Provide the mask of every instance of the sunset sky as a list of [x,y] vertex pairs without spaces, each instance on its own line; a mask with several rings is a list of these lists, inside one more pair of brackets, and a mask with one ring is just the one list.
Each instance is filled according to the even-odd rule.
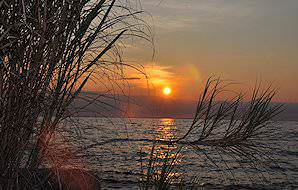
[[212,75],[218,75],[225,79],[234,80],[243,84],[241,86],[252,86],[256,79],[274,83],[280,91],[276,101],[291,102],[298,102],[297,74],[298,68],[298,0],[292,0],[182,0],[154,0],[150,1],[142,1],[144,10],[148,11],[152,16],[154,28],[156,54],[153,63],[150,59],[150,48],[131,48],[129,54],[131,59],[140,60],[145,65],[158,94],[163,86],[171,86],[173,90],[173,95],[179,98],[186,96],[190,98],[196,98],[201,83],[208,77]]
[[155,55],[152,60],[152,46],[145,42],[135,41],[133,46],[126,48],[124,58],[130,61],[134,61],[144,67],[143,69],[149,77],[148,83],[141,74],[126,70],[126,76],[134,78],[142,78],[142,80],[130,80],[132,95],[149,95],[162,96],[162,89],[169,86],[172,90],[171,98],[195,100],[204,82],[209,76],[220,76],[224,79],[239,82],[241,87],[246,91],[250,91],[256,80],[261,80],[265,83],[272,83],[279,89],[279,93],[275,101],[282,102],[298,102],[298,90],[297,86],[298,78],[298,4],[298,0],[168,0],[142,0],[143,9],[151,15],[148,20],[154,31]]

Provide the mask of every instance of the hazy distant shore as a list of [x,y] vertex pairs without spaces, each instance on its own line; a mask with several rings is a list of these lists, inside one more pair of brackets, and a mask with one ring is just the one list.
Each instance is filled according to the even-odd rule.
[[[159,97],[137,96],[133,97],[128,102],[127,98],[119,96],[117,101],[112,100],[108,98],[103,100],[114,107],[111,110],[111,107],[102,107],[100,108],[94,105],[90,105],[89,107],[79,111],[73,116],[86,117],[101,117],[106,116],[110,118],[164,118],[187,119],[192,119],[196,110],[197,102],[192,100],[174,99],[170,101],[166,99],[162,99]],[[288,103],[276,102],[275,104],[283,104],[283,111],[273,119],[283,121],[298,121],[298,103]],[[82,106],[86,103],[79,99],[74,103],[78,107]],[[122,107],[129,107],[123,111]],[[96,113],[100,113],[104,116],[102,116]],[[134,103],[138,101],[138,104]]]

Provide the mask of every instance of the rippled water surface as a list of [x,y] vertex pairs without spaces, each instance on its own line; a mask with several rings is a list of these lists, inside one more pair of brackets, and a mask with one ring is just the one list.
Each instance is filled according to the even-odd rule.
[[[236,160],[215,150],[211,150],[205,153],[193,149],[189,147],[183,147],[176,145],[169,146],[165,145],[156,145],[155,149],[157,156],[156,163],[162,163],[166,156],[172,157],[177,157],[173,174],[182,176],[185,181],[195,181],[201,184],[209,184],[209,188],[214,189],[224,187],[229,189],[231,184],[236,184],[241,186],[233,186],[237,189],[244,185],[248,185],[252,188],[293,189],[298,188],[298,122],[290,121],[281,121],[275,123],[272,129],[273,136],[268,139],[268,142],[279,149],[273,152],[274,157],[278,159],[279,167],[275,166],[266,167],[263,165],[252,165],[243,160]],[[87,146],[97,142],[103,142],[111,139],[122,138],[139,139],[143,138],[148,139],[152,139],[167,140],[177,138],[182,136],[191,124],[192,120],[186,119],[115,119],[90,118],[79,118],[83,129],[80,134],[83,138],[77,144]],[[130,182],[137,181],[146,165],[152,149],[152,143],[146,142],[111,142],[101,145],[91,146],[87,149],[83,150],[81,155],[76,160],[87,169],[99,171],[103,178],[112,179],[123,183],[123,187]],[[210,162],[209,157],[215,162]]]

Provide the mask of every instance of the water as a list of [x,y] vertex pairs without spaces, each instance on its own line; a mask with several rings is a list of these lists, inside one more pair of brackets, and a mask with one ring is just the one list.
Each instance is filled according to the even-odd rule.
[[[116,119],[91,118],[75,118],[73,123],[80,126],[78,131],[76,127],[70,127],[71,135],[79,137],[64,144],[64,147],[78,149],[89,145],[89,149],[83,148],[77,156],[68,156],[69,160],[66,167],[82,167],[89,170],[98,171],[103,179],[109,180],[125,189],[137,188],[137,182],[140,178],[140,175],[146,168],[152,147],[152,142],[117,142],[101,143],[113,139],[119,138],[142,139],[140,138],[164,140],[174,139],[182,136],[191,124],[192,120],[186,119]],[[174,164],[174,168],[171,175],[176,175],[188,182],[192,181],[202,185],[202,188],[212,189],[231,188],[240,189],[244,187],[249,188],[282,189],[298,189],[298,122],[290,121],[281,121],[275,123],[274,127],[270,130],[276,132],[267,142],[281,149],[272,153],[274,157],[278,159],[279,167],[273,166],[268,167],[263,165],[252,166],[244,160],[236,160],[229,157],[214,150],[207,149],[206,153],[213,161],[212,163],[204,154],[189,147],[182,147],[178,145],[166,146],[168,145],[156,145],[155,150],[157,171],[167,155],[172,158],[178,156]],[[66,126],[72,126],[73,124],[68,122]]]

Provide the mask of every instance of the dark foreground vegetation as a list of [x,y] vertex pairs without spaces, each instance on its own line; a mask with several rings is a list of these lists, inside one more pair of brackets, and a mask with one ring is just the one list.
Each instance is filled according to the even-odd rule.
[[[57,160],[57,155],[51,154],[50,148],[53,143],[54,133],[62,129],[60,123],[74,114],[70,108],[75,98],[83,98],[88,102],[105,103],[98,100],[80,96],[82,90],[87,82],[97,77],[100,83],[115,83],[113,76],[121,77],[123,67],[134,67],[122,62],[119,44],[132,37],[136,37],[151,41],[150,27],[137,16],[143,12],[133,7],[128,1],[104,0],[91,1],[87,0],[0,0],[0,140],[0,189],[8,190],[15,189],[96,189],[100,188],[100,180],[97,176],[83,170],[63,170],[63,160]],[[216,149],[222,154],[228,154],[237,159],[246,159],[257,168],[259,164],[275,163],[268,153],[273,148],[263,143],[268,134],[267,128],[270,124],[272,118],[280,112],[280,106],[272,106],[270,103],[276,92],[269,87],[263,90],[258,83],[248,104],[242,105],[244,94],[237,94],[231,100],[217,102],[221,93],[225,91],[226,85],[219,79],[211,79],[207,81],[204,92],[199,97],[197,109],[193,122],[186,134],[182,134],[178,139],[168,140],[142,139],[112,139],[108,141],[99,141],[83,148],[100,147],[113,142],[125,142],[144,141],[153,143],[149,161],[143,165],[143,172],[139,185],[141,189],[169,189],[172,183],[176,183],[181,188],[185,187],[183,181],[178,178],[169,175],[173,169],[174,158],[165,157],[161,170],[157,171],[155,163],[156,155],[154,148],[156,144],[170,145],[176,144],[193,148],[213,162],[208,155],[208,149]],[[53,166],[49,169],[42,169],[45,162]],[[75,154],[77,150],[70,150]]]

